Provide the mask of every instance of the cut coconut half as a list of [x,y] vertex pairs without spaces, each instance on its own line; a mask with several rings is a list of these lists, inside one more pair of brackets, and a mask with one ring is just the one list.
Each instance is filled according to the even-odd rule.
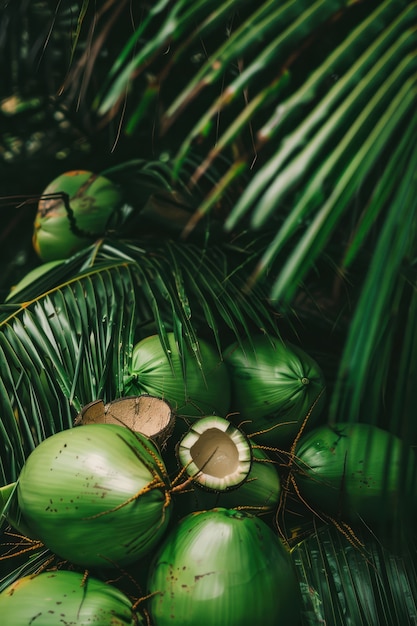
[[235,488],[222,491],[212,491],[200,486],[197,482],[193,482],[193,489],[184,491],[174,492],[176,511],[180,513],[180,518],[188,513],[222,507],[229,509],[235,508],[241,510],[246,510],[256,515],[267,515],[276,510],[279,504],[281,491],[281,484],[280,477],[276,468],[277,464],[268,456],[266,452],[250,441],[252,449],[252,463],[250,472],[245,480]]
[[175,416],[168,402],[160,398],[145,394],[140,396],[131,396],[117,399],[106,404],[101,400],[93,401],[84,407],[76,418],[75,425],[96,424],[119,424],[153,439],[160,445],[164,444],[172,432],[175,420]]
[[217,416],[207,416],[197,420],[179,442],[177,450],[177,454],[180,465],[184,468],[188,476],[201,486],[214,491],[222,491],[238,487],[247,477],[250,471],[252,463],[252,451],[250,443],[247,437],[242,431],[231,424],[227,419]]

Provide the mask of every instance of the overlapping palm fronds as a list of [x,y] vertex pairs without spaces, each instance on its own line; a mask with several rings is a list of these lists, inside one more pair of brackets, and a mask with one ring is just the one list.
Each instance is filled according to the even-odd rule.
[[[232,241],[251,240],[239,286],[242,291],[262,283],[279,312],[296,308],[300,289],[309,290],[311,280],[332,293],[345,281],[352,308],[336,304],[335,326],[344,318],[344,343],[330,405],[330,420],[364,420],[385,425],[415,441],[416,433],[411,416],[415,395],[406,373],[414,370],[411,347],[415,340],[414,306],[415,194],[415,95],[417,2],[404,1],[318,0],[313,3],[296,0],[281,3],[265,0],[257,5],[244,0],[159,1],[150,7],[138,6],[121,38],[118,19],[126,20],[126,3],[107,2],[97,14],[88,1],[73,4],[71,16],[58,4],[40,3],[49,13],[50,30],[72,17],[70,56],[62,76],[63,102],[77,101],[102,127],[117,118],[119,133],[137,137],[152,118],[154,142],[148,152],[164,148],[172,158],[169,170],[170,185],[162,185],[170,197],[165,207],[162,194],[156,201],[158,210],[175,238],[190,236],[203,217],[215,214],[225,257],[233,250]],[[212,282],[211,266],[223,261],[210,261],[198,277],[189,274],[186,262],[176,272],[196,294],[209,285],[213,291],[202,314],[214,330],[216,315],[234,332],[232,306],[236,316],[235,293],[224,310],[215,294],[222,293],[223,283]],[[191,335],[195,319],[187,325],[185,312],[190,296],[187,292],[172,294],[167,287],[165,298],[182,303],[183,327]],[[204,181],[190,205],[180,203]],[[119,171],[129,186],[129,167]],[[328,264],[331,269],[323,279],[320,271]],[[213,240],[213,229],[206,223],[206,234]],[[93,76],[104,77],[94,89]],[[175,205],[177,189],[181,191],[181,201]],[[192,264],[199,260],[188,248]],[[335,267],[333,286],[328,276]],[[179,246],[175,259],[184,252]],[[51,40],[44,39],[45,51]]]
[[[0,484],[14,482],[28,453],[44,436],[71,426],[80,407],[101,396],[106,402],[123,394],[124,378],[134,342],[147,334],[173,331],[182,350],[201,333],[221,350],[226,340],[248,337],[254,331],[276,329],[267,300],[310,339],[330,372],[328,414],[329,421],[367,421],[389,429],[416,446],[417,350],[416,246],[417,242],[416,57],[417,2],[408,0],[289,0],[285,2],[237,0],[159,0],[153,4],[111,0],[99,6],[86,0],[63,3],[58,0],[7,3],[0,29],[2,95],[23,95],[29,108],[8,118],[8,100],[1,101],[0,122],[7,119],[12,144],[22,128],[31,139],[39,112],[47,101],[51,120],[57,110],[94,140],[105,137],[113,154],[104,172],[122,186],[128,198],[127,215],[134,220],[134,241],[105,238],[7,300],[0,311]],[[392,554],[364,532],[365,554],[359,552],[339,533],[328,527],[317,531],[293,551],[305,593],[304,626],[323,623],[360,626],[409,624],[416,614],[415,545],[403,556]],[[317,315],[321,316],[320,336],[314,337]],[[41,552],[33,567],[49,558]],[[127,158],[117,150],[129,144]],[[333,348],[333,333],[338,333],[338,346]],[[7,574],[3,586],[17,574]],[[33,571],[29,561],[23,571]]]
[[40,279],[20,290],[3,305],[0,317],[0,340],[1,380],[0,395],[2,459],[1,476],[2,485],[15,480],[29,452],[42,440],[53,433],[72,426],[74,418],[83,406],[100,397],[106,402],[123,395],[124,379],[129,365],[134,342],[149,334],[158,333],[167,345],[167,332],[174,331],[182,354],[186,344],[198,347],[198,333],[211,329],[208,339],[221,350],[225,341],[219,329],[228,328],[233,338],[239,339],[255,329],[273,329],[274,322],[260,292],[256,298],[245,297],[242,292],[243,278],[239,269],[230,267],[223,250],[211,248],[204,251],[195,246],[179,246],[170,241],[152,246],[145,240],[143,244],[114,241],[100,242],[43,275]]
[[[401,431],[409,417],[397,397],[395,408],[385,404],[393,373],[394,335],[398,340],[395,310],[406,288],[407,263],[413,264],[415,206],[414,143],[416,86],[415,82],[417,3],[387,0],[383,3],[341,2],[264,2],[257,6],[230,1],[214,6],[212,2],[159,3],[140,25],[116,61],[95,103],[101,115],[117,110],[129,84],[140,81],[145,73],[152,76],[140,99],[133,99],[125,129],[132,134],[158,99],[160,133],[169,137],[169,131],[184,127],[188,129],[174,159],[174,174],[179,177],[190,154],[198,148],[199,159],[188,183],[191,189],[220,157],[227,156],[229,164],[193,212],[183,232],[189,234],[201,218],[213,210],[227,190],[236,200],[224,220],[225,232],[267,232],[268,242],[259,252],[248,275],[249,286],[267,276],[270,297],[279,310],[288,310],[312,272],[330,256],[345,280],[355,279],[354,292],[364,291],[350,314],[352,323],[331,408],[331,420],[358,419],[359,412],[368,420],[376,422],[384,411],[404,415],[401,425],[398,417],[385,418],[387,424]],[[189,79],[178,80],[175,94],[170,88],[170,78],[200,36],[212,44],[212,29],[223,23],[229,14],[227,34],[209,50],[207,57]],[[353,268],[372,248],[376,260],[357,275]],[[384,343],[380,335],[389,320],[390,340]],[[145,36],[154,23],[160,24],[155,38]],[[369,394],[369,377],[380,382]],[[389,269],[380,264],[383,257],[389,257]]]
[[[3,446],[8,452],[2,459],[2,478],[4,482],[14,480],[29,452],[42,440],[53,433],[71,426],[75,412],[90,398],[105,397],[117,388],[117,381],[122,378],[123,350],[128,349],[131,324],[129,313],[135,306],[129,267],[123,262],[115,263],[89,269],[75,278],[71,278],[46,292],[37,292],[34,298],[14,306],[10,303],[1,317],[0,326],[2,373],[1,405]],[[34,283],[30,287],[33,293]]]
[[[282,304],[291,302],[297,287],[325,246],[338,224],[349,211],[355,211],[355,197],[359,189],[364,188],[364,201],[371,193],[376,179],[388,177],[384,170],[387,154],[393,152],[408,125],[413,126],[415,55],[414,42],[417,8],[415,3],[387,1],[363,13],[360,1],[352,3],[321,1],[315,3],[291,2],[280,4],[265,2],[241,21],[207,59],[171,102],[163,102],[160,124],[163,133],[192,108],[202,114],[188,133],[174,160],[179,173],[184,159],[199,141],[207,148],[189,184],[193,185],[210,164],[240,137],[249,124],[260,164],[225,222],[226,229],[233,230],[247,215],[251,229],[267,228],[272,218],[277,218],[278,227],[272,235],[270,244],[256,267],[254,277],[270,269],[282,250],[291,243],[292,254],[286,255],[271,291],[272,298]],[[132,132],[158,93],[163,97],[170,70],[174,70],[197,37],[205,35],[226,13],[241,10],[240,2],[226,2],[215,8],[207,2],[159,4],[147,16],[114,64],[97,104],[99,113],[105,114],[119,103],[129,83],[155,66],[155,76],[134,107],[127,129]],[[241,172],[250,168],[254,157],[253,145],[231,162],[229,169],[196,211],[199,216],[207,212]],[[140,47],[137,43],[163,9],[167,15],[157,34]],[[340,42],[323,57],[323,33],[340,36]],[[161,52],[171,46],[173,50],[159,69]],[[309,59],[309,55],[318,57],[315,66]],[[221,84],[220,92],[210,88],[217,83]],[[205,95],[204,106],[200,106],[201,94]],[[379,205],[380,214],[387,206]]]
[[310,537],[302,541],[292,550],[292,554],[303,593],[303,605],[302,626],[315,626],[319,624],[337,624],[341,626],[372,626],[376,624],[395,626],[412,626],[417,609],[416,602],[416,576],[413,546],[399,550],[389,546],[385,546],[364,530],[360,537],[364,544],[363,552],[353,547],[341,533],[330,527],[323,527],[315,530]]

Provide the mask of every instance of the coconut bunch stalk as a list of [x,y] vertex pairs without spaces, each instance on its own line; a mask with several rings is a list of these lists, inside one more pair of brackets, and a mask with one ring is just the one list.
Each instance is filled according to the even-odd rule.
[[379,525],[401,519],[404,512],[408,519],[417,512],[417,460],[413,449],[405,444],[400,438],[383,429],[370,424],[360,423],[341,423],[334,426],[323,425],[306,434],[301,437],[295,450],[296,460],[295,480],[300,494],[312,507],[327,514],[350,522],[363,520],[367,523]]
[[151,551],[165,532],[171,513],[171,501],[169,493],[169,483],[164,464],[157,448],[149,439],[122,426],[111,424],[94,424],[70,429],[55,434],[41,442],[28,457],[20,473],[10,507],[12,514],[9,522],[33,539],[39,540],[56,555],[84,568],[122,566],[138,560]]
[[259,518],[246,512],[219,508],[189,514],[174,526],[159,547],[150,566],[148,590],[151,595],[147,605],[154,626],[164,626],[175,623],[185,626],[252,626],[257,623],[266,626],[298,626],[300,614],[300,592],[290,556],[272,529]]
[[74,170],[62,174],[52,181],[45,189],[39,202],[34,224],[33,245],[36,252],[42,260],[48,262],[68,258],[104,235],[107,227],[121,205],[122,201],[122,195],[119,187],[105,177],[88,171],[80,170]]
[[99,626],[137,626],[146,623],[144,617],[139,613],[126,595],[114,586],[91,576],[85,577],[75,571],[57,570],[20,578],[0,593],[0,615],[5,626],[27,626],[38,623],[44,626],[55,626],[59,624],[70,624],[74,626],[88,626],[92,624]]
[[413,626],[417,612],[417,575],[415,563],[415,546],[411,543],[403,544],[401,549],[384,544],[371,533],[362,528],[357,537],[357,547],[332,524],[316,529],[310,536],[297,544],[290,553],[296,568],[302,594],[302,615],[301,626],[317,626],[321,624],[344,626]]
[[263,335],[256,335],[240,342],[236,342],[225,350],[224,356],[230,375],[232,392],[231,411],[236,412],[234,420],[240,424],[253,440],[263,445],[279,447],[287,445],[293,441],[303,426],[307,415],[309,426],[315,422],[322,412],[325,402],[325,383],[322,371],[317,362],[301,348],[283,340]]
[[166,337],[166,344],[163,344],[159,335],[151,335],[138,342],[134,347],[130,367],[125,384],[124,395],[140,395],[144,393],[164,399],[170,404],[177,415],[197,418],[211,413],[226,416],[230,403],[230,383],[227,369],[218,352],[208,343],[199,339],[194,351],[185,347],[183,353],[180,352],[174,333],[170,331]]
[[[218,507],[246,509],[257,513],[266,513],[275,509],[278,504],[281,490],[280,479],[274,464],[265,452],[248,439],[244,432],[236,427],[226,419],[218,416],[207,416],[195,421],[188,431],[177,444],[177,456],[180,467],[192,481],[193,489],[187,495],[187,505],[192,511]],[[185,494],[180,494],[178,505],[183,512],[185,503]]]

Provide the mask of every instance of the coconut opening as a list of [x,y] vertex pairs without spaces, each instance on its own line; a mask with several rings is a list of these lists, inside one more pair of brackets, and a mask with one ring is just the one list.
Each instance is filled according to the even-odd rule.
[[202,433],[190,449],[191,458],[199,470],[216,478],[223,478],[237,471],[239,464],[239,452],[237,446],[228,434],[216,428],[211,428]]
[[182,438],[177,446],[178,461],[197,485],[210,490],[223,491],[235,488],[245,481],[250,471],[252,463],[252,448],[246,435],[227,420],[218,416],[206,416],[195,421],[189,430]]

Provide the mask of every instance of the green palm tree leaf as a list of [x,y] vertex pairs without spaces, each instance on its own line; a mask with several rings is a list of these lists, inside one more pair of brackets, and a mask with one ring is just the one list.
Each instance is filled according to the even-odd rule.
[[[11,562],[11,569],[3,568],[8,572],[0,577],[0,593],[13,583],[17,579],[27,575],[35,575],[45,568],[49,567],[56,558],[48,549],[38,549],[37,551],[29,552],[30,556],[26,561],[16,564],[19,560],[18,554],[21,549],[26,547],[30,551],[30,543],[28,539],[26,546],[24,540],[19,543],[19,538],[12,536],[10,540],[15,542],[15,546],[9,548],[9,559],[5,560],[4,564]],[[14,559],[12,553],[14,547],[16,562]],[[3,535],[6,542],[8,538],[6,533]],[[1,575],[4,570],[0,569]]]
[[[297,3],[290,2],[280,8],[272,15],[266,17],[265,24],[260,24],[258,28],[261,32],[268,31],[270,27],[275,34],[276,30],[280,34],[263,48],[257,57],[247,65],[231,83],[227,85],[220,96],[213,103],[186,139],[176,158],[178,171],[185,156],[193,143],[199,135],[205,136],[209,133],[211,120],[217,116],[222,109],[243,94],[244,90],[250,88],[256,98],[256,84],[259,79],[259,74],[273,64],[278,65],[277,59],[283,59],[289,51],[289,43],[293,47],[301,44],[308,34],[329,18],[333,11],[337,10],[345,2],[332,2],[320,0],[299,14],[299,7],[293,7]],[[267,86],[262,88],[260,95],[261,104],[265,105],[273,95],[277,95],[272,88]],[[288,25],[280,23],[284,15],[286,19],[293,18],[293,22]],[[176,101],[171,107],[176,110],[181,109],[182,103]],[[214,82],[210,75],[203,79],[204,84]],[[234,59],[239,55],[239,51],[232,50]],[[217,76],[221,72],[217,69],[211,72]],[[254,28],[252,35],[256,34],[259,38],[259,32]],[[245,41],[240,45],[246,50]],[[286,9],[290,9],[289,14],[286,14]],[[229,129],[229,133],[236,132]]]
[[[71,426],[76,412],[93,399],[101,397],[111,399],[117,394],[112,369],[114,364],[116,373],[124,369],[125,351],[131,344],[131,326],[126,318],[134,309],[134,296],[130,268],[125,262],[115,261],[110,267],[98,265],[47,292],[42,293],[11,313],[7,312],[0,317],[0,340],[2,365],[1,406],[2,424],[7,435],[4,445],[8,453],[4,462],[8,472],[2,478],[6,481],[14,480],[28,453],[45,437],[57,431]],[[12,440],[13,453],[7,440]]]
[[353,546],[339,530],[330,526],[324,527],[318,529],[309,537],[298,544],[291,552],[299,578],[303,599],[302,626],[316,626],[320,624],[337,624],[341,626],[373,626],[377,624],[390,624],[390,626],[412,625],[417,608],[417,591],[414,555],[415,551],[413,544],[400,551],[385,546],[368,532],[358,532],[357,537],[363,544],[363,549]]
[[[415,87],[413,79],[407,80],[398,93],[398,81],[401,85],[401,78],[395,76],[378,90],[333,154],[327,159],[305,191],[288,219],[278,232],[258,266],[256,273],[261,273],[266,270],[297,227],[296,218],[300,219],[310,213],[313,207],[319,208],[309,226],[285,264],[272,288],[272,299],[284,302],[290,301],[308,266],[305,262],[311,263],[323,249],[331,231],[351,201],[358,187],[363,184],[378,159],[393,139],[401,124],[412,114],[415,102]],[[331,173],[343,151],[354,149],[349,143],[359,137],[356,133],[365,119],[379,113],[378,121],[347,166],[343,156],[339,162],[345,166],[339,180],[334,180],[334,188],[326,198],[325,187],[332,184]],[[387,107],[384,113],[374,111],[384,100],[384,95],[388,96],[384,103]],[[404,66],[406,66],[411,59],[404,59]],[[386,94],[387,87],[391,95]],[[412,58],[414,63],[417,58]]]
[[[226,221],[226,228],[231,230],[236,224],[237,220],[249,210],[257,199],[252,218],[253,227],[259,227],[280,206],[285,195],[295,188],[301,177],[307,179],[312,177],[310,163],[314,165],[329,146],[334,135],[340,134],[340,127],[346,128],[345,118],[351,121],[355,116],[355,111],[361,111],[369,96],[384,79],[389,68],[393,69],[412,48],[414,37],[411,27],[415,19],[413,7],[407,8],[389,24],[395,9],[391,1],[382,5],[354,30],[348,38],[342,42],[295,93],[279,105],[273,118],[258,131],[258,136],[271,140],[296,117],[301,106],[305,106],[313,100],[331,70],[342,73],[336,84],[318,102],[311,113],[302,118],[300,123],[287,133],[275,154],[252,179]],[[380,35],[375,38],[352,65],[353,55],[367,44],[370,38],[377,36],[382,24],[388,22],[387,26]]]
[[[367,389],[379,370],[385,373],[380,375],[380,380],[386,379],[388,362],[385,351],[388,332],[391,359],[397,350],[398,335],[405,321],[397,318],[396,311],[399,304],[403,300],[409,281],[404,274],[407,258],[414,258],[417,236],[416,228],[417,206],[415,191],[415,182],[417,163],[417,152],[415,148],[406,169],[398,183],[395,195],[391,199],[390,207],[376,245],[374,255],[365,279],[355,314],[351,322],[340,365],[340,370],[330,406],[330,413],[334,420],[356,420],[361,412],[360,408],[367,395]],[[384,404],[382,386],[379,401],[374,401],[367,415],[367,420],[376,422]],[[415,331],[415,320],[408,318],[407,330],[412,339]],[[392,416],[393,426],[398,418]],[[407,346],[404,353],[408,354]]]
[[366,237],[377,222],[378,217],[382,214],[390,199],[395,193],[398,184],[397,171],[406,171],[410,159],[414,151],[414,147],[409,140],[409,136],[416,132],[415,125],[416,121],[414,118],[414,126],[411,120],[408,130],[404,135],[400,136],[400,140],[387,164],[384,176],[378,180],[374,190],[370,199],[363,208],[355,228],[353,228],[350,240],[346,249],[346,253],[342,261],[341,266],[344,272],[353,263],[360,253],[363,246],[366,242]]
[[[188,267],[188,276],[193,277],[194,282],[199,285],[199,290],[204,290],[206,303],[205,308],[217,312],[223,323],[232,330],[238,341],[242,336],[251,336],[251,331],[248,324],[249,320],[258,330],[267,330],[273,328],[274,324],[267,307],[265,303],[266,297],[261,288],[252,294],[244,294],[245,278],[241,276],[242,266],[235,274],[231,274],[227,262],[227,257],[218,250],[215,255],[202,255],[200,250],[194,248],[191,252],[192,263]],[[178,252],[182,255],[183,249],[179,248]],[[219,273],[222,263],[224,269]]]
[[[239,263],[232,265],[220,248],[207,247],[204,251],[196,244],[184,245],[168,241],[150,245],[145,242],[101,241],[77,255],[79,270],[69,277],[65,264],[42,276],[39,283],[47,290],[38,292],[37,280],[14,296],[0,315],[0,360],[2,374],[0,392],[1,430],[0,441],[7,457],[2,460],[3,484],[15,480],[26,456],[46,436],[72,426],[76,414],[87,404],[99,398],[107,402],[123,395],[134,343],[147,334],[158,333],[169,357],[168,332],[173,329],[182,354],[190,347],[201,366],[198,338],[201,329],[206,335],[209,328],[220,353],[224,339],[219,331],[224,321],[237,338],[250,333],[253,323],[271,331],[274,327],[274,321],[260,291],[245,297],[241,292],[244,253]],[[59,271],[64,278],[60,284]]]
[[[288,193],[300,184],[308,177],[313,180],[308,187],[311,191],[304,203],[300,201],[300,207],[308,207],[310,195],[325,200],[325,190],[324,183],[331,185],[335,177],[332,172],[339,173],[342,168],[339,163],[349,163],[356,146],[365,134],[365,128],[371,128],[372,115],[378,115],[392,100],[394,95],[405,82],[415,68],[415,54],[409,54],[414,36],[411,31],[383,55],[346,99],[343,103],[320,129],[316,136],[310,140],[304,149],[278,174],[257,206],[252,219],[254,227],[262,226],[266,217],[280,204]],[[348,127],[347,132],[333,150],[326,153],[326,163],[314,172],[316,164],[329,145],[335,130]],[[323,117],[329,112],[324,106]],[[357,117],[352,125],[351,121],[357,112]],[[386,77],[391,70],[391,76]]]
[[417,308],[417,295],[414,290],[410,299],[409,308],[404,321],[404,326],[405,330],[400,352],[398,356],[398,370],[395,388],[397,393],[393,396],[390,420],[389,424],[392,431],[398,433],[407,441],[414,441],[416,434],[415,418],[416,392],[414,382],[417,371],[417,365],[415,357],[417,346],[417,326],[416,322]]
[[[190,178],[189,187],[193,188],[212,165],[215,159],[219,157],[225,150],[244,130],[258,110],[262,110],[265,105],[280,98],[282,93],[287,87],[291,76],[289,71],[285,70],[282,74],[271,82],[269,86],[265,88],[258,94],[252,98],[217,140],[210,152]],[[215,201],[219,200],[224,192],[224,188],[230,185],[232,181],[249,167],[245,154],[240,159],[234,162],[210,194],[199,206],[194,215],[199,219],[211,209]],[[183,162],[191,148],[193,137],[190,136],[182,146],[176,157],[177,167],[176,175],[183,167]],[[232,212],[225,224],[233,224],[232,215],[236,215],[234,206]]]
[[[291,21],[296,19],[299,15],[300,9],[299,2],[292,0],[278,7],[272,0],[265,2],[251,15],[251,19],[244,21],[242,25],[234,31],[221,47],[216,52],[215,58],[209,58],[170,106],[163,117],[163,123],[165,127],[173,122],[178,115],[195,97],[199,92],[222,78],[226,69],[236,62],[236,58],[243,54],[248,56],[252,49],[259,50],[260,33],[263,40],[270,41],[271,36],[278,32],[279,36],[273,42],[273,49],[284,44],[286,29]],[[233,88],[234,81],[210,107],[186,139],[187,147],[197,135],[207,135],[207,129],[213,116],[224,103],[232,99],[241,88]],[[261,70],[267,62],[262,57],[255,59],[256,68],[251,71]],[[261,48],[259,54],[263,55],[266,48]],[[185,149],[181,148],[180,155],[185,153]],[[240,82],[239,76],[236,81]]]
[[[132,51],[136,44],[137,40],[145,34],[147,29],[160,15],[169,3],[163,0],[147,12],[146,18],[135,31],[124,49],[116,61],[110,73],[110,77],[115,76],[115,80],[100,99],[98,111],[102,115],[112,108],[124,93],[128,84],[131,80],[133,75],[140,73],[156,55],[189,32],[205,32],[209,25],[212,29],[219,19],[224,19],[224,13],[228,13],[232,7],[238,7],[242,0],[228,0],[219,9],[213,1],[201,0],[195,0],[191,3],[183,0],[173,3],[163,22],[159,24],[156,34],[149,38],[134,56],[128,61]],[[144,100],[148,103],[152,99],[145,96]],[[128,64],[122,67],[126,59]],[[200,18],[203,24],[199,24]],[[213,13],[209,12],[215,9]]]

